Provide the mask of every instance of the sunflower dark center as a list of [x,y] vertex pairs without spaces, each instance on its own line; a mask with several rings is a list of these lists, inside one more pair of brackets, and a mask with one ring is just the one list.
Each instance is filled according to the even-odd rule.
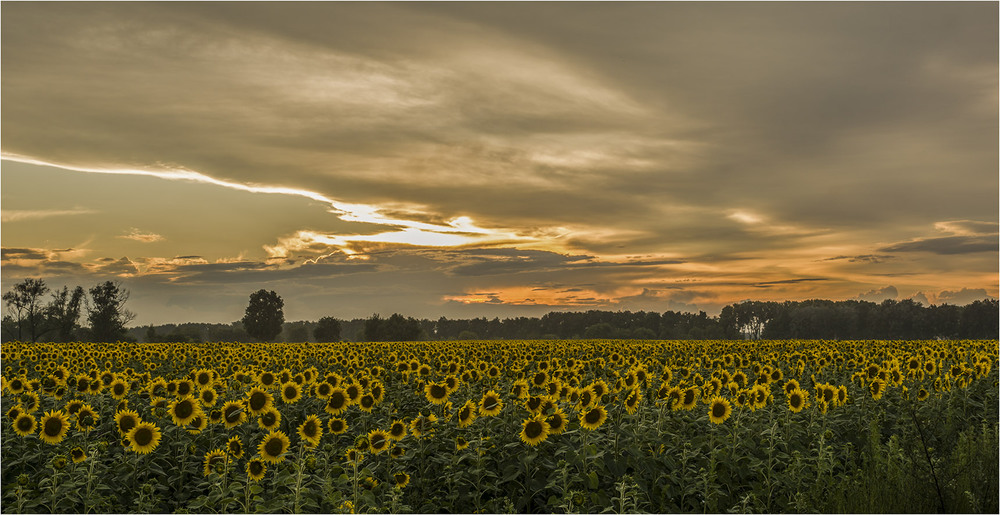
[[314,421],[308,421],[303,428],[303,432],[307,437],[312,438],[316,435],[318,427]]
[[723,417],[725,415],[726,409],[725,405],[722,403],[715,403],[712,408],[712,413],[714,417],[719,418]]
[[369,395],[366,395],[361,398],[361,403],[362,407],[367,408],[371,408],[374,404],[374,398]]
[[334,432],[339,432],[343,431],[344,427],[344,425],[343,421],[339,420],[335,420],[335,421],[331,423],[331,430]]
[[64,425],[62,420],[56,417],[52,417],[47,419],[44,425],[43,429],[46,436],[54,437],[59,435],[62,432]]
[[447,390],[443,385],[435,384],[431,386],[430,392],[432,396],[437,399],[444,398],[447,394]]
[[261,410],[266,406],[267,398],[266,394],[260,391],[256,391],[251,394],[249,401],[250,409],[257,411]]
[[552,416],[549,421],[550,428],[557,430],[563,426],[563,420],[561,416]]
[[498,400],[492,397],[487,397],[483,402],[483,407],[488,411],[495,409],[498,404]]
[[277,421],[275,416],[273,412],[268,412],[261,415],[261,420],[265,426],[270,427]]
[[210,380],[210,377],[208,373],[203,372],[198,375],[198,382],[199,384],[204,385],[208,384]]
[[466,407],[465,407],[461,410],[459,415],[459,419],[464,421],[465,420],[469,419],[471,417],[472,411],[467,405]]
[[264,447],[265,452],[270,456],[276,457],[282,453],[284,448],[284,444],[281,439],[277,438],[273,438],[268,440]]
[[22,431],[30,431],[33,425],[31,419],[27,417],[23,417],[17,420],[18,429]]
[[298,392],[296,388],[292,386],[288,386],[283,390],[283,394],[286,399],[294,399],[297,395]]
[[595,409],[589,411],[585,416],[585,421],[589,424],[595,424],[599,422],[601,417],[601,413],[599,409]]
[[185,382],[184,383],[180,383],[177,388],[177,393],[181,395],[185,395],[189,394],[191,390],[191,385]]
[[824,401],[828,402],[832,401],[834,397],[834,393],[833,391],[829,389],[825,389],[823,393]]
[[798,394],[793,394],[790,399],[791,406],[795,408],[797,408],[801,406],[803,402],[803,401],[802,397]]
[[329,399],[329,406],[335,409],[340,409],[345,404],[346,400],[345,396],[340,392],[335,392]]
[[386,444],[386,440],[384,436],[380,434],[377,434],[371,437],[370,444],[374,449],[380,449]]
[[684,398],[683,400],[684,404],[690,404],[694,402],[694,400],[695,394],[693,390],[688,390],[684,392]]
[[115,395],[122,395],[125,391],[125,385],[121,384],[116,384],[113,388]]
[[71,454],[74,459],[78,459],[82,457],[83,457],[84,453],[82,449],[78,448],[75,448],[71,450]]
[[133,439],[136,444],[141,447],[147,445],[151,443],[153,439],[153,432],[148,428],[143,427],[136,430],[133,434]]
[[530,421],[525,427],[525,435],[530,439],[536,438],[543,433],[543,426],[540,422],[536,421]]
[[180,402],[175,406],[174,411],[175,415],[179,418],[183,419],[187,418],[192,415],[194,410],[193,406],[191,402],[185,400]]
[[255,475],[255,476],[259,475],[263,473],[263,468],[264,466],[262,462],[256,461],[251,461],[249,467],[251,474]]

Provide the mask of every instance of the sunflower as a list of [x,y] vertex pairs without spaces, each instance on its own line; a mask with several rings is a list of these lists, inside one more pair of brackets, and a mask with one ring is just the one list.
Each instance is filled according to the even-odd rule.
[[349,400],[349,404],[353,404],[357,402],[363,394],[363,388],[359,384],[353,383],[346,386],[344,390]]
[[393,474],[393,478],[394,486],[400,488],[405,488],[409,484],[410,478],[409,474],[405,472],[397,472]]
[[723,423],[732,414],[732,407],[730,401],[720,396],[716,396],[711,400],[709,410],[709,418],[711,422],[718,424]]
[[696,387],[689,387],[681,392],[681,397],[680,408],[686,410],[692,410],[695,406],[697,402],[698,398],[698,391]]
[[476,405],[471,400],[467,400],[458,413],[458,419],[459,427],[464,428],[470,426],[474,421],[476,417]]
[[579,416],[579,420],[582,427],[589,430],[595,430],[603,424],[607,418],[607,411],[602,405],[597,405],[592,408],[582,411]]
[[314,414],[308,416],[304,422],[298,427],[297,432],[301,439],[307,443],[309,447],[316,447],[320,441],[323,433],[323,425],[319,418]]
[[405,454],[405,448],[400,445],[393,445],[389,453],[392,458],[399,458]]
[[243,457],[244,451],[242,442],[239,436],[233,436],[227,441],[226,448],[226,452],[233,458],[238,460]]
[[140,454],[146,454],[153,451],[158,445],[161,438],[161,434],[160,430],[155,424],[147,422],[139,422],[136,426],[129,431],[126,436],[131,450]]
[[205,388],[209,386],[214,380],[214,372],[211,370],[202,368],[196,371],[193,374],[195,382],[199,388]]
[[782,387],[787,397],[791,392],[795,390],[800,389],[800,385],[798,381],[794,379],[790,379],[784,383]]
[[247,463],[246,470],[248,479],[258,482],[263,478],[267,470],[267,467],[264,461],[258,458],[253,458]]
[[924,388],[920,388],[917,395],[917,399],[918,401],[922,401],[926,400],[929,396],[930,395],[928,391]]
[[555,410],[549,413],[546,420],[549,426],[549,435],[557,435],[562,433],[565,429],[568,422],[568,419],[566,415],[558,406]]
[[391,441],[390,434],[380,429],[376,429],[369,432],[368,435],[369,445],[372,451],[377,454],[380,453],[388,448]]
[[67,418],[61,410],[51,410],[42,417],[40,424],[41,428],[39,435],[40,439],[50,444],[57,444],[63,440],[69,428],[69,423]]
[[456,436],[455,439],[456,451],[460,451],[465,449],[469,446],[469,442],[462,436]]
[[117,400],[121,400],[127,395],[129,391],[129,387],[123,380],[119,379],[115,379],[109,386],[110,391],[113,398]]
[[293,404],[298,402],[302,397],[302,390],[301,386],[293,381],[289,381],[282,384],[279,388],[281,400],[286,404]]
[[242,401],[227,401],[223,406],[221,410],[222,414],[222,421],[227,429],[239,426],[246,421],[247,417],[245,407]]
[[201,404],[205,406],[213,406],[216,402],[218,398],[218,394],[214,388],[209,387],[205,388],[199,391],[198,398]]
[[344,412],[350,406],[350,400],[345,390],[339,387],[335,387],[331,391],[326,403],[324,410],[331,415],[336,416]]
[[431,414],[426,416],[422,415],[419,416],[412,421],[410,425],[410,431],[414,436],[418,438],[433,432],[433,424],[437,421],[437,417],[433,414]]
[[313,387],[313,395],[316,397],[324,400],[328,398],[331,391],[332,391],[333,387],[332,385],[324,381],[316,384]]
[[353,464],[361,463],[360,462],[364,457],[363,453],[356,449],[352,448],[345,451],[345,457],[347,461]]
[[220,472],[216,470],[218,465],[222,465],[225,466],[227,459],[226,452],[222,449],[216,449],[210,451],[205,455],[203,463],[203,472],[204,476],[209,476],[212,472],[224,473],[224,470]]
[[433,404],[437,405],[444,404],[447,400],[450,393],[446,384],[442,383],[428,383],[424,388],[425,398]]
[[524,442],[531,446],[536,446],[547,438],[549,433],[549,425],[545,420],[543,416],[537,415],[523,421],[522,426],[522,430],[520,433],[520,439]]
[[838,406],[842,406],[846,404],[848,399],[848,393],[847,389],[845,385],[842,385],[837,388],[836,395],[836,402]]
[[182,426],[187,425],[198,415],[202,413],[197,399],[190,397],[177,398],[178,399],[171,403],[168,411],[175,425]]
[[96,411],[88,404],[84,404],[77,413],[76,425],[78,430],[87,432],[94,428],[97,425],[99,418]]
[[15,431],[19,436],[27,436],[35,432],[36,425],[36,420],[34,416],[29,413],[20,413],[12,424]]
[[70,400],[64,408],[68,415],[74,415],[84,406],[84,402],[80,400]]
[[87,459],[87,455],[81,447],[78,446],[71,449],[70,454],[71,459],[75,463],[79,463]]
[[264,461],[276,464],[281,462],[285,459],[284,454],[290,446],[290,439],[281,431],[270,431],[258,445],[258,452]]
[[258,377],[258,381],[263,387],[268,388],[274,387],[278,379],[274,373],[267,371],[261,373]]
[[799,389],[795,389],[787,396],[788,400],[789,408],[792,412],[801,412],[806,407],[808,399],[808,392]]
[[188,396],[192,394],[194,389],[192,382],[186,379],[183,379],[176,382],[176,389],[174,393],[178,398],[182,398]]
[[877,400],[881,399],[885,392],[885,382],[879,379],[877,379],[870,382],[869,385],[869,390],[871,394],[873,399]]
[[[328,420],[327,426],[330,432],[337,435],[341,434],[347,431],[348,427],[346,421],[340,418],[332,418]],[[405,433],[405,426],[404,428],[404,435]]]
[[[405,422],[401,420],[394,420],[389,429],[388,434],[391,439],[398,441],[402,440],[405,436],[407,432],[407,426]],[[473,407],[474,410],[474,404]]]
[[503,407],[503,402],[498,394],[494,390],[490,390],[484,394],[480,402],[479,407],[480,414],[484,416],[494,416],[498,415]]
[[642,399],[642,395],[638,388],[636,388],[631,390],[625,399],[625,407],[628,414],[633,415],[637,412],[638,406]]
[[371,413],[376,401],[374,397],[370,393],[366,393],[361,396],[357,404],[362,411],[369,413]]

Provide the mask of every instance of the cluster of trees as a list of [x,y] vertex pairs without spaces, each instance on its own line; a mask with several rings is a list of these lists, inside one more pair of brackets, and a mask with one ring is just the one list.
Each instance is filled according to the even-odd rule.
[[872,302],[851,300],[847,301],[813,300],[781,303],[752,301],[726,306],[719,315],[719,322],[731,336],[735,334],[746,338],[787,339],[801,338],[818,339],[908,339],[955,338],[974,339],[997,338],[1000,325],[1000,311],[997,299],[979,300],[964,306],[946,304],[926,306],[909,299],[900,301],[886,300],[878,304]]
[[[45,298],[50,289],[42,279],[29,278],[17,284],[2,296],[7,311],[0,322],[0,330],[3,340],[37,341],[41,340],[63,342],[82,340],[101,342],[112,342],[129,340],[126,326],[136,315],[123,307],[130,294],[118,283],[107,281],[94,286],[87,291],[78,286],[71,290],[66,286],[58,290],[51,291],[51,297]],[[78,321],[85,312],[87,326],[82,326]]]
[[[228,324],[170,324],[128,329],[124,326],[136,316],[123,307],[130,293],[119,284],[108,281],[97,285],[86,292],[81,288],[56,290],[45,303],[48,288],[41,279],[26,279],[3,295],[7,311],[2,322],[3,341],[65,341],[82,340],[102,342],[146,340],[151,342],[250,341],[328,342],[346,339],[361,341],[467,340],[472,339],[766,339],[868,339],[997,338],[1000,330],[1000,307],[995,299],[977,301],[965,306],[941,305],[924,306],[911,300],[874,302],[817,300],[778,302],[747,301],[726,306],[716,318],[704,313],[606,311],[552,312],[538,318],[533,317],[418,320],[395,313],[386,319],[376,314],[366,319],[341,320],[328,316],[316,321],[285,322],[282,298],[275,292],[262,289],[252,293],[242,320]],[[78,324],[82,313],[86,313],[87,326]]]

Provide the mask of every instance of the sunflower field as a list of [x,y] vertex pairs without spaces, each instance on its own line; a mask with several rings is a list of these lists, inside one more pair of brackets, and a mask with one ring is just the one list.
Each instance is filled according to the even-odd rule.
[[2,350],[2,510],[9,513],[112,512],[276,513],[467,512],[511,513],[686,512],[998,512],[998,341],[681,341],[559,340],[296,344],[281,343],[129,344],[4,344]]

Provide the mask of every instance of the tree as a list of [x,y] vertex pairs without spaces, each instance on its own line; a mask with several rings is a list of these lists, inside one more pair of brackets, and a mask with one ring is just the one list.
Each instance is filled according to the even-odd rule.
[[271,341],[281,333],[284,321],[283,308],[284,303],[281,297],[275,292],[262,289],[251,294],[244,316],[241,320],[246,331],[250,336],[260,341],[266,342]]
[[88,308],[88,322],[90,326],[90,340],[96,342],[117,342],[126,339],[126,325],[134,319],[136,315],[123,307],[129,297],[129,291],[125,289],[117,282],[107,281],[90,289],[91,304]]
[[42,279],[35,279],[29,278],[17,284],[1,297],[7,304],[8,316],[7,320],[12,332],[16,332],[18,341],[28,337],[33,342],[46,331],[45,324],[46,312],[41,303],[41,298],[49,289]]
[[49,326],[57,332],[56,341],[63,342],[72,342],[85,296],[85,292],[82,287],[78,286],[71,292],[65,285],[62,289],[54,292],[52,300],[46,307],[46,314],[49,322]]
[[317,323],[317,325],[313,333],[314,337],[317,342],[336,342],[340,340],[341,328],[342,330],[340,321],[332,317],[322,317]]

